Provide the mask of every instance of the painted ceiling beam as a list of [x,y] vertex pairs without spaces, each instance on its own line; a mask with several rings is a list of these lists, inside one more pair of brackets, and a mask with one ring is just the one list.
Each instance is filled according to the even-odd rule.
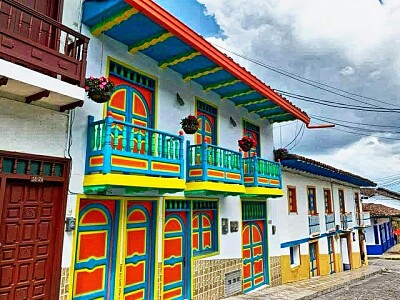
[[215,73],[219,71],[223,70],[223,68],[218,66],[214,66],[210,67],[198,70],[196,72],[192,72],[183,76],[183,80],[185,81],[189,81],[190,80],[195,79]]
[[203,86],[204,90],[205,91],[209,91],[214,89],[218,89],[224,87],[230,86],[240,82],[242,81],[235,78],[233,79],[231,79],[217,82],[217,83],[210,84],[205,86]]
[[136,43],[136,44],[129,47],[129,52],[133,54],[139,51],[142,51],[162,42],[174,36],[171,32],[162,31],[150,37]]
[[220,51],[218,50],[202,37],[165,10],[154,1],[150,0],[125,0],[125,2],[137,9],[143,14],[155,22],[160,26],[173,33],[178,38],[192,48],[200,52],[205,56],[216,64],[222,67],[233,76],[241,80],[249,86],[257,91],[266,98],[282,107],[285,111],[289,112],[295,117],[307,124],[310,124],[310,117],[304,112],[277,93],[264,83],[236,63],[230,58]]
[[50,93],[51,92],[47,90],[43,90],[35,94],[28,96],[25,98],[25,102],[28,104],[32,103],[33,101],[37,101],[42,99],[43,98],[49,97]]
[[276,117],[280,117],[292,115],[291,113],[280,113],[271,115],[263,116],[262,115],[261,119],[274,119]]
[[257,92],[257,91],[252,89],[250,90],[246,90],[228,94],[224,95],[222,95],[221,100],[230,99],[234,98],[251,94]]
[[281,107],[277,105],[273,105],[275,106],[267,107],[263,107],[252,109],[248,109],[249,112],[261,113],[263,112],[270,111]]
[[177,65],[184,62],[192,59],[196,57],[201,55],[201,53],[195,50],[191,50],[191,51],[186,52],[175,56],[169,59],[159,62],[158,66],[163,69],[164,69],[171,66]]
[[241,102],[234,105],[239,107],[243,106],[247,106],[250,105],[259,104],[271,102],[269,99],[263,98],[260,98],[256,99],[250,100],[243,102]]
[[138,9],[126,7],[128,8],[122,10],[115,14],[109,17],[102,22],[92,27],[91,30],[92,35],[97,36],[98,36],[102,33],[107,31],[120,24],[139,12]]

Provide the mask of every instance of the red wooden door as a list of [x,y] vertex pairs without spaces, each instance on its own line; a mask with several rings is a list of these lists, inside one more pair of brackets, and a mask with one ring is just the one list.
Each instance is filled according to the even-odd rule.
[[0,200],[3,204],[0,227],[0,299],[51,299],[52,289],[59,289],[59,283],[60,265],[55,263],[55,259],[58,252],[55,246],[56,242],[56,235],[60,229],[59,219],[64,195],[63,184],[47,182],[40,184],[34,183],[24,180],[17,180],[7,179],[5,187],[4,198],[0,196]]

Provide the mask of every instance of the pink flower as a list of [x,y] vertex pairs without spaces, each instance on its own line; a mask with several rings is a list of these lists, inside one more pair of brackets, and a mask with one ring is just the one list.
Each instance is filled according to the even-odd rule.
[[90,76],[89,79],[93,80],[95,78],[92,76]]
[[89,91],[89,86],[85,86],[85,90],[86,92]]

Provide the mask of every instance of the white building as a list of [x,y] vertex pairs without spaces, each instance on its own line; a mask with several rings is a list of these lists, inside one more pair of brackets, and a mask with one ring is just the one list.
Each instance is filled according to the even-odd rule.
[[363,240],[363,229],[368,226],[369,214],[363,212],[360,201],[360,187],[376,185],[369,180],[304,157],[292,154],[284,154],[277,157],[281,159],[284,197],[268,202],[269,220],[277,230],[269,236],[271,261],[280,262],[281,275],[277,271],[272,276],[281,277],[282,283],[286,283],[321,275],[326,275],[345,270],[359,268],[365,255],[365,244]]

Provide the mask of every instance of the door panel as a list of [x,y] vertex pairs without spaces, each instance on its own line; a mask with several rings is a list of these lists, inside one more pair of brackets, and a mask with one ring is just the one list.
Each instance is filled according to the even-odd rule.
[[335,272],[335,257],[334,242],[334,238],[332,237],[328,237],[328,252],[329,258],[330,274],[336,273]]
[[142,202],[128,201],[127,208],[126,243],[125,254],[125,273],[124,296],[124,300],[143,299],[153,299],[154,275],[154,245],[155,241],[154,237],[156,232],[153,215],[153,206],[152,202]]
[[190,256],[188,252],[187,234],[190,228],[188,224],[187,212],[166,212],[164,230],[164,258],[163,275],[163,299],[190,299]]
[[59,274],[60,266],[53,265],[57,249],[54,246],[57,236],[57,227],[59,212],[62,208],[63,184],[46,182],[39,184],[21,180],[7,180],[4,199],[0,199],[3,203],[3,208],[0,227],[0,299],[49,299],[53,282],[58,283],[58,279],[52,274]]
[[80,208],[78,220],[77,235],[73,291],[72,298],[77,300],[84,299],[113,299],[115,287],[115,262],[118,231],[119,202],[110,200],[99,201],[82,199],[80,203]]
[[244,222],[243,231],[242,233],[243,237],[243,291],[246,292],[250,291],[264,284],[265,283],[264,256],[264,235],[263,231],[264,229],[263,222],[259,221],[253,221],[249,222]]
[[318,276],[319,275],[318,266],[318,252],[317,243],[311,243],[309,244],[310,262],[310,277]]

